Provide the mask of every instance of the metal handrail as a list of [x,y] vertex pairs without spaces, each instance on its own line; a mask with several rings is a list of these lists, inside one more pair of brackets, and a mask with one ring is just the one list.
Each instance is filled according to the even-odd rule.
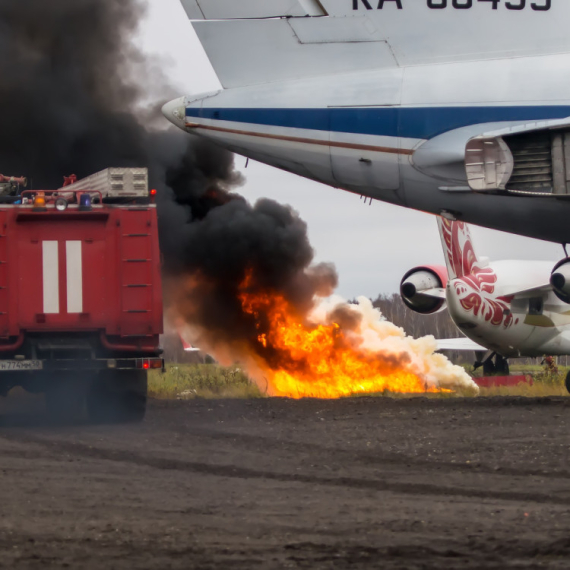
[[50,194],[50,198],[54,198],[53,194],[54,195],[65,197],[65,194],[97,194],[99,197],[99,203],[103,203],[103,196],[101,191],[95,190],[66,190],[65,188],[61,188],[56,190],[26,190],[21,193],[20,196],[23,199],[27,194],[32,195],[36,195],[40,193],[46,194]]

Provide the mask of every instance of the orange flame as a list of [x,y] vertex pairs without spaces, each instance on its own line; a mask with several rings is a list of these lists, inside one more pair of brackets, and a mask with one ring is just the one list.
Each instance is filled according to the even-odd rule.
[[296,398],[308,397],[327,398],[337,398],[354,394],[385,392],[412,393],[437,392],[442,390],[432,387],[428,388],[419,376],[407,369],[410,357],[405,354],[390,355],[364,349],[361,342],[345,333],[337,323],[316,325],[309,323],[295,311],[281,294],[252,292],[250,287],[251,275],[241,284],[239,297],[243,311],[254,318],[259,334],[255,346],[254,360],[269,384],[269,389],[272,395]]

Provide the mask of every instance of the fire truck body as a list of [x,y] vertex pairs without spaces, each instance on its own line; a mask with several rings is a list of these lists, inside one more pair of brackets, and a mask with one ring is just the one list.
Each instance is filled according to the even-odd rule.
[[5,394],[16,385],[34,392],[46,392],[48,408],[59,415],[77,412],[86,396],[88,411],[94,420],[140,420],[145,415],[147,369],[163,368],[159,340],[163,324],[160,258],[156,209],[147,190],[145,197],[130,198],[123,196],[121,203],[104,191],[91,192],[89,188],[74,189],[73,184],[57,191],[25,191],[8,203],[0,203],[0,393]]

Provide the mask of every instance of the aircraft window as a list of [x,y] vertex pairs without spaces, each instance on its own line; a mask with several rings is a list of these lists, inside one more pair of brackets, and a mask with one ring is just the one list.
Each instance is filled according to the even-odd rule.
[[542,315],[544,308],[544,301],[542,297],[534,298],[529,299],[529,312],[528,310],[529,315]]

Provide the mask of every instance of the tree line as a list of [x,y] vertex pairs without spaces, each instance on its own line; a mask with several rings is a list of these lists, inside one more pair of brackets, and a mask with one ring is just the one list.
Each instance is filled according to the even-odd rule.
[[398,293],[386,295],[379,295],[373,302],[373,306],[378,309],[386,319],[399,327],[403,328],[408,335],[415,338],[432,335],[436,338],[457,338],[462,336],[446,310],[430,315],[423,315],[409,309],[404,303]]
[[[430,315],[423,315],[409,309],[404,303],[398,293],[382,294],[372,301],[374,307],[378,309],[386,319],[404,330],[407,335],[418,338],[431,335],[438,339],[458,338],[463,336],[454,323],[446,310]],[[445,351],[445,353],[454,363],[473,363],[475,359],[474,352]]]

